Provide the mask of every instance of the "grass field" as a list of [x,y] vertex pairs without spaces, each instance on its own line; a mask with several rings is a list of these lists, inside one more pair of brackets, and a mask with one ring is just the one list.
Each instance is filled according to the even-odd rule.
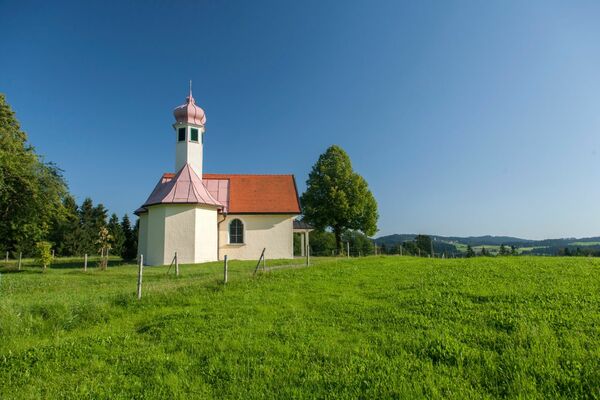
[[588,242],[572,242],[568,244],[571,246],[578,246],[582,247],[589,246],[596,246],[600,245],[600,242],[596,241],[590,241]]
[[230,262],[230,283],[223,288],[221,264],[182,266],[182,276],[166,275],[167,267],[145,268],[143,300],[135,300],[136,266],[112,266],[108,271],[81,271],[79,262],[70,261],[43,274],[31,267],[17,273],[13,268],[0,268],[0,399],[27,398],[126,398],[458,398],[600,398],[600,260],[584,258],[516,257],[436,260],[389,256],[347,260],[317,259],[311,268],[283,269],[252,277],[253,262]]

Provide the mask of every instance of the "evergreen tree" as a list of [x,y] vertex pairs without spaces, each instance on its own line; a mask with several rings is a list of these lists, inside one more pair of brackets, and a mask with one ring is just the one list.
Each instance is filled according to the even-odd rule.
[[121,254],[122,258],[126,260],[131,260],[136,258],[137,254],[137,238],[139,226],[137,220],[134,230],[131,227],[130,219],[126,213],[123,217],[121,224],[121,228],[124,236],[124,243],[123,248]]
[[470,245],[467,245],[467,249],[465,257],[466,256],[468,258],[475,257],[476,255],[473,249]]
[[96,225],[93,202],[90,198],[85,198],[79,209],[79,222],[81,234],[80,235],[80,252],[91,255],[96,253],[96,242],[99,230]]
[[117,215],[113,213],[110,218],[107,227],[108,231],[112,238],[111,251],[116,255],[122,255],[124,249],[125,237],[121,224]]
[[336,247],[339,254],[343,254],[342,234],[348,230],[358,230],[369,236],[373,235],[377,229],[378,214],[376,201],[369,189],[366,180],[353,171],[350,159],[346,152],[338,146],[334,145],[326,150],[314,165],[307,181],[307,188],[301,199],[305,219],[319,230],[323,231],[328,228],[332,229],[336,242]]
[[499,255],[503,256],[508,254],[508,251],[504,244],[501,244],[500,248],[499,249]]
[[486,250],[484,246],[482,246],[481,253],[480,252],[481,256],[489,256],[489,252]]
[[107,226],[107,218],[108,212],[104,206],[104,205],[100,203],[95,207],[93,209],[92,216],[93,214],[94,227],[96,228],[96,232],[97,232],[102,228]]

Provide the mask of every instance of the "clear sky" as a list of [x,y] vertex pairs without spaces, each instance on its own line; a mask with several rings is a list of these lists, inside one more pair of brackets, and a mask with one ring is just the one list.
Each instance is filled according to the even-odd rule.
[[497,234],[534,238],[600,235],[600,3],[596,1],[360,1],[205,1],[37,2],[0,0],[0,86],[36,149],[63,169],[71,190],[80,202],[88,195],[120,215],[131,212],[143,202],[163,172],[172,172],[175,154],[172,109],[186,99],[188,80],[193,79],[194,97],[207,113],[204,171],[224,173],[293,173],[302,192],[309,169],[330,144],[339,144],[350,154],[355,170],[366,178],[380,206],[379,235],[394,233],[427,233],[447,235]]

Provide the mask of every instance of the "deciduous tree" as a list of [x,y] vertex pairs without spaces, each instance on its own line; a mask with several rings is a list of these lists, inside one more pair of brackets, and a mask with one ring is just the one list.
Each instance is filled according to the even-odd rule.
[[342,242],[342,234],[348,230],[358,230],[369,236],[373,235],[377,230],[378,213],[376,200],[369,189],[367,182],[358,174],[353,171],[350,159],[346,152],[338,146],[334,145],[327,149],[325,153],[320,156],[309,175],[306,192],[302,196],[301,201],[305,220],[320,230],[332,229],[336,242],[336,247],[339,253],[343,253]]
[[430,236],[420,234],[416,236],[414,240],[417,248],[420,250],[421,254],[427,254],[431,255],[432,245],[432,240]]
[[47,237],[55,219],[60,217],[63,212],[63,199],[67,192],[66,184],[62,176],[62,171],[54,164],[45,162],[36,153],[33,147],[28,143],[26,134],[22,131],[13,111],[6,101],[5,96],[0,93],[0,222],[0,245],[4,250],[15,251],[21,251],[26,254],[32,254],[36,243]]
[[349,242],[351,255],[356,256],[363,256],[370,255],[374,254],[374,244],[372,240],[362,233],[357,231],[346,231],[342,236],[342,242]]
[[108,265],[108,254],[111,248],[111,243],[113,239],[106,227],[101,227],[98,234],[98,238],[96,242],[98,249],[98,253],[100,253],[100,257],[99,268],[102,270],[106,270]]

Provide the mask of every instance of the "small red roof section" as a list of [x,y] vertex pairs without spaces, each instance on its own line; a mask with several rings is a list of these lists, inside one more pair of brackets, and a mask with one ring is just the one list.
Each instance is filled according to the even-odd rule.
[[179,203],[184,204],[201,204],[215,206],[223,209],[223,205],[212,196],[204,185],[202,181],[193,170],[190,164],[186,164],[176,175],[165,173],[141,208],[157,204]]
[[[227,212],[237,214],[300,214],[301,212],[295,181],[293,175],[256,175],[234,174],[203,174],[203,180],[207,187],[211,188],[211,180],[228,181],[228,205]],[[219,194],[217,198],[222,199],[223,194]],[[221,182],[220,187],[225,188]]]
[[223,205],[223,212],[227,213],[229,208],[229,179],[203,179],[203,183],[212,197],[216,199],[220,203]]

